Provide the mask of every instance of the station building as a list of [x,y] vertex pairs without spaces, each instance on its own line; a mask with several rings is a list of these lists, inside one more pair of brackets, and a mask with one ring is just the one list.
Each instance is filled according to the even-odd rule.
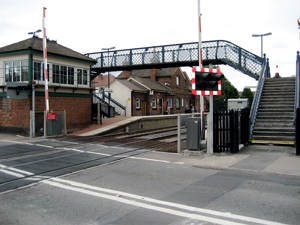
[[[46,106],[45,101],[45,80],[43,56],[43,39],[35,36],[28,39],[0,48],[0,132],[20,133],[28,135],[30,128],[30,112],[32,109],[32,81],[36,81],[35,90],[35,115],[37,121],[35,129],[38,132],[43,126],[43,122],[38,122],[42,120]],[[92,112],[91,111],[92,103],[91,92],[92,94],[91,81],[91,67],[96,61],[82,54],[72,50],[57,43],[57,41],[47,40],[47,59],[49,74],[49,80],[48,84],[49,94],[49,107],[50,111],[65,111],[68,132],[85,127],[91,123]],[[22,88],[15,89],[16,94],[12,96],[6,94],[10,91],[10,84],[22,84]],[[29,96],[20,100],[18,95],[25,95]]]

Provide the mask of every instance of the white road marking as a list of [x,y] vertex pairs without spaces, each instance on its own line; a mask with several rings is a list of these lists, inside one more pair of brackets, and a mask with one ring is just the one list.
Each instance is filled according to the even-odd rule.
[[[141,207],[149,209],[163,212],[176,215],[193,219],[203,220],[209,222],[224,224],[238,224],[231,221],[222,220],[205,216],[196,215],[196,214],[187,213],[175,210],[169,209],[164,208],[147,204],[150,203],[176,208],[182,210],[206,214],[215,216],[222,217],[229,219],[233,219],[240,220],[246,222],[250,222],[269,225],[283,225],[283,224],[275,222],[259,219],[228,213],[225,213],[211,210],[200,208],[190,206],[176,203],[159,200],[142,196],[119,191],[108,189],[98,187],[59,178],[52,178],[49,180],[45,180],[41,182],[65,189],[76,191],[86,194],[88,194],[112,200],[121,202],[127,204],[133,205],[137,205],[138,202],[136,200],[147,202],[147,203],[139,203]],[[123,199],[115,196],[127,197],[127,198],[136,199],[134,200]],[[104,193],[113,194],[112,195],[102,194]],[[103,193],[98,193],[102,191]]]
[[56,182],[49,180],[45,180],[41,182],[64,189],[82,193],[94,196],[111,200],[143,208],[157,211],[174,215],[187,218],[193,219],[210,222],[219,224],[228,225],[239,225],[242,223],[237,223],[230,221],[214,218],[195,214],[191,213],[188,213],[180,211],[152,205],[135,201],[133,200],[124,199],[120,197],[105,194],[80,188],[70,186]]
[[135,157],[128,157],[131,159],[143,160],[148,161],[158,162],[167,163],[182,164],[184,164],[184,162],[174,162],[162,160],[153,159],[149,158]]

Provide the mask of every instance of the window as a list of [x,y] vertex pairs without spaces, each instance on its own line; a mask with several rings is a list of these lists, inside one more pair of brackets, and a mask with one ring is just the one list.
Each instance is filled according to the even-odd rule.
[[53,83],[69,84],[72,85],[74,84],[74,67],[70,67],[57,65],[53,65],[52,68],[53,68],[52,73],[53,79]]
[[140,109],[140,99],[138,98],[136,98],[136,109]]
[[181,107],[184,107],[184,98],[182,98],[181,101]]
[[60,83],[60,70],[59,65],[53,65],[52,67],[52,71],[53,83]]
[[34,62],[33,75],[34,76],[33,79],[36,80],[44,80],[42,76],[43,72],[42,71],[42,67],[40,62]]
[[67,84],[67,66],[60,66],[60,79],[61,77],[60,83],[65,84]]
[[181,99],[177,98],[175,100],[175,106],[178,110],[180,107],[180,100]]
[[176,86],[179,87],[180,87],[180,77],[178,75],[176,78]]
[[153,98],[152,101],[152,108],[154,109],[158,108],[157,107],[156,101],[157,102],[156,98]]
[[[32,79],[37,80],[39,80],[44,81],[45,79],[45,72],[44,63],[38,62],[34,62],[33,74],[34,78]],[[49,76],[49,64],[47,64],[48,66],[48,78]]]
[[172,108],[172,100],[173,99],[169,98],[167,100],[167,106],[166,107],[168,108]]
[[79,69],[77,69],[77,74],[78,84],[83,85],[87,85],[87,70]]
[[6,62],[4,68],[5,66],[5,78],[6,82],[17,82],[28,81],[28,61],[17,61],[15,62]]
[[72,67],[68,67],[68,77],[67,75],[68,80],[67,83],[73,85],[74,83],[74,68]]

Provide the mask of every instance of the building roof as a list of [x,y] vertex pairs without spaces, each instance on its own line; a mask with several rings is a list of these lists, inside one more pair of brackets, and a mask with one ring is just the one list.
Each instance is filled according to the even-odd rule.
[[133,91],[138,92],[147,92],[148,90],[147,88],[137,84],[138,83],[135,83],[131,81],[122,79],[120,79],[116,80]]
[[[94,79],[93,79],[92,83],[95,83],[93,84],[95,87],[102,86],[107,86],[108,84],[108,75],[101,74],[99,75]],[[110,74],[109,75],[109,82],[110,84],[116,79],[114,75]]]
[[[175,67],[173,68],[165,68],[159,69],[157,73],[156,74],[155,73],[156,77],[171,76],[172,76],[179,67]],[[144,69],[140,70],[133,70],[131,76],[131,77],[136,78],[138,77],[143,78],[150,78],[150,75],[151,69]],[[116,77],[118,78],[122,78],[122,73]]]
[[151,90],[167,92],[173,92],[172,89],[157,81],[152,80],[148,78],[141,78],[137,77],[139,78],[131,78],[133,82],[136,82],[141,84],[145,86],[146,88],[147,86],[147,89]]
[[[0,54],[2,54],[21,51],[26,50],[35,50],[43,52],[43,39],[36,36],[27,39],[1,48],[0,49]],[[57,41],[47,40],[47,50],[48,54],[50,53],[58,55],[65,56],[69,57],[83,60],[88,61],[95,63],[97,61],[80,53],[63,46],[57,43]]]

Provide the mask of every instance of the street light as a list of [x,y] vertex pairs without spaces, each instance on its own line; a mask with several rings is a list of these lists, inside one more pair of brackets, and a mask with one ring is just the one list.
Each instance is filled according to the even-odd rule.
[[268,36],[273,34],[270,32],[263,34],[253,34],[252,37],[261,37],[261,56],[263,59],[263,36]]
[[36,36],[36,35],[34,34],[39,33],[43,30],[39,29],[33,32],[28,32],[29,35],[33,34],[31,35]]
[[[110,105],[111,94],[110,87],[110,81],[109,72],[109,68],[108,70],[108,92],[109,90],[108,94],[109,98],[107,99],[109,100],[108,103]],[[108,51],[108,67],[109,65],[109,51],[115,49],[115,47],[111,47],[107,48],[102,48],[102,50],[107,51]]]

